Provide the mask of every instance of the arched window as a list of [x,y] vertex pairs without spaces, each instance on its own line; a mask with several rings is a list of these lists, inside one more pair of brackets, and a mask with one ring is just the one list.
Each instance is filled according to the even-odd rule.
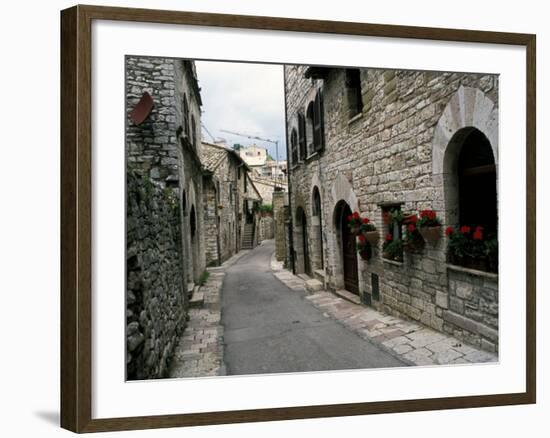
[[292,164],[295,165],[298,161],[298,136],[295,128],[293,128],[291,132],[290,140],[292,159]]
[[486,233],[497,233],[497,202],[496,169],[494,155],[489,141],[481,131],[474,129],[466,137],[459,153],[457,170],[458,182],[458,193],[459,221],[461,225],[482,226]]
[[183,121],[183,127],[186,138],[189,138],[189,110],[187,98],[186,94],[184,94],[183,99],[183,111],[182,115]]
[[313,190],[312,207],[312,212],[313,216],[320,216],[321,210],[321,203],[320,194],[318,188],[315,186]]

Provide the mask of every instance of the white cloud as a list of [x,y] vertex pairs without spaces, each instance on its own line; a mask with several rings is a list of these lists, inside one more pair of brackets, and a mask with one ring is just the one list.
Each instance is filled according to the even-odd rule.
[[[283,65],[278,65],[208,61],[196,61],[197,74],[203,102],[203,108],[202,121],[213,136],[227,139],[229,146],[236,142],[245,145],[255,143],[268,148],[271,154],[275,158],[275,146],[266,142],[262,142],[228,134],[219,130],[224,129],[258,136],[279,141],[279,158],[285,159],[286,155]],[[210,137],[203,131],[203,137],[210,142]]]

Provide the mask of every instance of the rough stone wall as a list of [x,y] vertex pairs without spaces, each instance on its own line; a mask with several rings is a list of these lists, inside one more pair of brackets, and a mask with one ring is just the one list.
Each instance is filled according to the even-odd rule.
[[204,237],[206,257],[205,262],[207,266],[216,265],[218,264],[218,234],[217,211],[217,196],[214,181],[211,180],[204,184],[204,225],[205,239]]
[[[498,77],[492,75],[369,69],[361,69],[363,112],[350,120],[348,115],[345,88],[345,73],[343,69],[331,69],[324,80],[305,79],[303,66],[285,66],[285,85],[288,131],[297,126],[296,113],[304,110],[318,87],[323,87],[325,136],[325,151],[306,159],[304,163],[290,163],[291,215],[301,206],[306,213],[308,226],[311,222],[313,185],[321,191],[321,209],[322,245],[326,279],[332,288],[343,288],[342,261],[334,214],[337,202],[344,200],[354,210],[373,220],[382,236],[368,263],[358,259],[360,295],[372,294],[372,273],[379,276],[380,300],[371,302],[373,306],[391,313],[411,318],[436,329],[460,335],[464,330],[445,306],[453,296],[446,260],[446,238],[442,238],[434,248],[428,243],[420,254],[406,254],[403,264],[382,259],[381,248],[385,227],[382,220],[381,203],[400,203],[403,212],[415,212],[432,207],[446,220],[443,181],[434,168],[444,158],[433,151],[434,138],[441,134],[435,130],[452,97],[460,93],[459,106],[448,109],[456,119],[468,119],[474,123],[488,111],[476,104],[483,99],[498,114]],[[461,336],[463,340],[490,350],[497,346],[488,344],[479,327],[477,333]],[[498,131],[498,119],[489,121],[488,138],[493,139]],[[483,288],[496,289],[499,280],[484,277]],[[294,248],[300,248],[299,237],[294,219]],[[322,246],[309,240],[310,255]],[[456,124],[448,127],[447,136],[461,126]],[[307,237],[315,236],[315,230],[311,229]],[[485,319],[481,324],[486,328],[488,323]],[[475,283],[470,277],[465,282]]]
[[287,220],[285,207],[288,203],[288,192],[273,192],[273,207],[274,227],[275,249],[276,257],[278,261],[285,261],[287,258],[287,246],[286,242],[287,234],[285,224]]
[[133,380],[165,377],[174,346],[185,325],[188,302],[183,284],[181,236],[180,231],[180,211],[177,194],[171,188],[164,188],[147,177],[137,175],[130,171],[127,175],[127,325],[127,379]]
[[128,117],[126,131],[127,161],[128,167],[140,174],[147,175],[154,180],[164,183],[167,177],[177,177],[177,159],[176,128],[174,90],[174,60],[163,58],[140,57],[126,56],[126,110],[128,115],[139,101],[146,90],[154,100],[154,106],[149,116],[141,125],[137,126]]
[[[205,235],[207,250],[207,264],[218,259],[217,254],[213,252],[219,238],[220,255],[222,263],[236,253],[240,247],[240,241],[236,240],[241,228],[241,219],[239,215],[239,200],[243,194],[244,186],[243,181],[238,179],[239,171],[244,173],[244,169],[240,160],[235,157],[231,152],[218,145],[203,143],[203,157],[207,164],[207,168],[213,173],[210,184],[212,192],[207,196],[208,200],[205,206],[205,223],[210,223]],[[214,232],[214,222],[213,218],[217,218],[217,236]],[[239,191],[240,184],[243,188]]]
[[269,240],[274,238],[274,221],[272,215],[259,216],[259,241]]
[[[174,91],[175,127],[178,145],[177,152],[177,163],[180,192],[180,203],[186,207],[182,212],[182,226],[183,244],[186,256],[186,283],[192,284],[198,281],[206,266],[205,235],[203,215],[204,210],[203,179],[203,171],[201,163],[202,151],[200,121],[200,107],[201,103],[194,64],[189,61],[176,59],[172,60],[174,67]],[[191,116],[195,118],[194,145],[191,141],[192,135],[186,136],[184,130],[183,103],[185,95],[187,100],[189,112],[189,132],[192,132]],[[191,224],[194,220],[196,230],[193,238],[191,231]],[[190,216],[192,211],[196,212],[194,219]]]

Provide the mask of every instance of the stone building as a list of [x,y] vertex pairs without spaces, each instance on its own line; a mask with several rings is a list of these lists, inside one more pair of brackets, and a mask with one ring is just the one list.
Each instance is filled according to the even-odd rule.
[[257,207],[261,202],[261,197],[250,177],[250,169],[237,152],[221,145],[202,142],[203,156],[203,163],[208,175],[205,179],[204,192],[204,205],[205,245],[206,263],[218,265],[222,263],[242,248],[255,246],[258,239],[258,220]]
[[127,328],[128,344],[127,373],[129,379],[138,379],[163,377],[176,340],[184,327],[189,293],[204,271],[206,263],[203,227],[203,179],[207,176],[201,163],[202,153],[200,126],[200,113],[201,99],[194,63],[190,61],[165,58],[127,56],[126,61],[126,108],[127,204]]
[[[392,241],[403,238],[404,227],[390,228],[385,219],[390,214],[415,214],[425,209],[435,209],[444,227],[477,224],[497,234],[498,103],[498,77],[493,75],[369,69],[349,69],[285,65],[285,87],[289,154],[290,216],[292,224],[290,253],[296,273],[310,275],[334,291],[345,290],[354,294],[365,304],[395,315],[407,317],[489,351],[498,351],[498,274],[480,269],[466,268],[448,259],[448,239],[443,233],[435,245],[428,243],[414,252],[405,252],[399,261],[384,257],[383,244],[386,235]],[[356,239],[347,226],[347,216],[356,211],[375,224],[380,237],[368,262],[357,256]]]

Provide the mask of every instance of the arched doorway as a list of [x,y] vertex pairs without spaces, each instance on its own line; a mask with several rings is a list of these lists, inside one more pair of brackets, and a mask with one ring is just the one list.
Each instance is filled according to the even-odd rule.
[[347,225],[347,217],[352,214],[350,207],[345,201],[341,201],[336,205],[335,212],[335,226],[341,257],[344,288],[350,292],[359,295],[359,281],[357,257],[356,246],[356,238],[350,231]]
[[301,206],[296,211],[296,239],[297,273],[306,273],[307,275],[311,275],[311,266],[309,253],[308,240],[307,220],[305,212]]
[[317,186],[313,187],[312,202],[312,230],[313,236],[312,243],[314,256],[312,260],[316,269],[324,269],[323,244],[322,221],[321,199],[319,190]]

